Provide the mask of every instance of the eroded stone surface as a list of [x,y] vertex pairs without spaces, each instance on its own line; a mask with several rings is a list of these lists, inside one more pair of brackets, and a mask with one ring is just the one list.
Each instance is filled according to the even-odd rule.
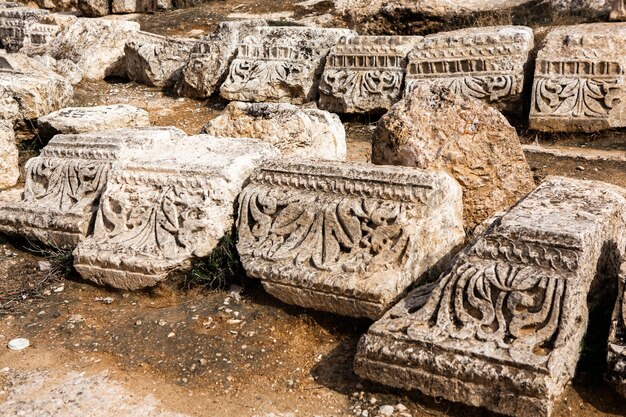
[[14,186],[18,182],[19,176],[19,169],[18,150],[15,143],[15,136],[12,124],[5,121],[0,121],[0,190]]
[[610,15],[610,19],[616,21],[622,21],[626,20],[626,4],[624,0],[613,0],[612,8],[611,11]]
[[238,22],[224,22],[220,23],[214,33],[204,37],[193,46],[188,60],[183,67],[181,77],[176,87],[179,95],[200,98],[206,98],[212,95],[226,78],[230,64],[236,54],[239,41],[249,35],[256,26],[266,26],[267,22],[261,19]]
[[616,389],[620,395],[626,398],[626,254],[626,247],[622,250],[623,260],[619,274],[618,295],[616,304],[613,312],[607,350],[607,379]]
[[13,54],[5,54],[0,52],[0,101],[1,105],[0,118],[13,122],[21,120],[32,120],[70,104],[73,98],[73,89],[71,84],[65,79],[47,68],[35,60],[19,53]]
[[126,75],[126,69],[124,49],[127,42],[136,37],[139,30],[139,24],[135,22],[98,19],[79,18],[64,29],[45,46],[38,48],[33,48],[29,51],[29,55],[49,55],[57,60],[70,60],[81,69],[83,78],[89,80],[101,80],[106,77]]
[[87,17],[100,17],[109,15],[111,11],[110,2],[109,0],[77,0],[77,6],[83,15]]
[[327,59],[319,87],[320,95],[319,102],[320,108],[335,112],[352,113],[387,110],[401,98],[407,59],[407,55],[416,44],[421,41],[423,37],[379,36],[359,36],[347,40],[333,47]]
[[123,289],[136,289],[153,285],[166,278],[170,270],[187,266],[191,260],[208,255],[224,235],[232,230],[235,201],[244,183],[254,168],[263,158],[278,155],[269,145],[250,139],[217,138],[204,135],[178,139],[167,148],[155,149],[129,159],[112,172],[96,218],[93,235],[78,245],[74,252],[75,268],[85,279]]
[[113,166],[126,158],[131,158],[135,153],[142,154],[152,149],[164,149],[173,139],[185,136],[183,132],[175,128],[144,128],[122,129],[96,133],[73,135],[58,135],[49,142],[38,157],[30,159],[25,165],[25,184],[23,190],[12,190],[0,194],[0,231],[40,241],[51,246],[64,248],[73,247],[88,235],[93,226],[94,215]]
[[205,133],[213,136],[255,138],[271,144],[279,150],[283,156],[295,156],[303,158],[317,158],[335,160],[344,160],[346,156],[346,149],[345,130],[338,116],[329,112],[313,109],[300,109],[294,105],[283,103],[253,103],[231,102],[226,108],[224,113],[206,124],[202,129],[201,133]]
[[121,128],[127,128],[147,126],[150,124],[149,120],[149,116],[146,111],[130,105],[118,104],[104,106],[69,108],[62,109],[39,118],[37,122],[39,135],[44,139],[48,139],[58,134],[77,134],[102,131]]
[[159,11],[173,9],[172,0],[111,0],[111,10],[114,14],[137,13],[146,13]]
[[455,178],[463,188],[464,217],[467,227],[472,228],[498,211],[505,210],[534,188],[533,178],[525,158],[516,132],[500,112],[480,101],[452,93],[434,86],[430,91],[415,90],[392,108],[380,121],[373,138],[372,161],[377,164],[401,165],[430,170],[443,170]]
[[61,29],[48,19],[49,15],[48,11],[23,7],[9,3],[0,3],[0,48],[4,49],[9,52],[15,52],[26,46],[45,44]]
[[337,43],[356,35],[355,32],[345,29],[330,29],[299,27],[263,27],[255,29],[240,42],[236,59],[231,63],[228,76],[220,89],[221,96],[227,100],[261,102],[287,102],[298,104],[315,100],[318,94],[317,90],[326,57],[331,47]]
[[406,79],[406,92],[419,88],[428,88],[432,86],[443,86],[460,95],[482,100],[501,110],[512,110],[519,111],[521,95],[524,84],[524,70],[528,60],[528,55],[533,46],[533,31],[527,27],[504,26],[505,27],[474,28],[426,36],[409,55]]
[[607,279],[617,279],[602,272],[614,269],[625,243],[626,200],[623,190],[606,184],[562,178],[550,178],[500,219],[454,260],[451,271],[429,286],[416,289],[371,327],[360,341],[355,362],[357,375],[391,386],[419,390],[429,395],[488,409],[511,416],[528,417],[550,417],[555,402],[573,376],[588,323],[588,298],[590,292],[607,287]]
[[267,292],[288,303],[349,316],[378,318],[399,298],[410,285],[438,271],[463,241],[461,190],[457,183],[446,174],[406,168],[384,167],[362,164],[316,161],[290,162],[286,159],[263,164],[251,178],[239,199],[238,236],[237,248],[248,276],[260,278]]
[[539,51],[536,62],[530,116],[530,125],[532,129],[551,132],[566,131],[584,131],[588,132],[615,127],[626,126],[626,79],[624,71],[626,67],[626,57],[622,52],[626,47],[626,23],[600,23],[571,26],[562,26],[551,30],[546,37],[545,46]]
[[127,43],[125,48],[126,72],[129,79],[149,86],[165,87],[174,85],[180,77],[182,68],[189,59],[190,52],[196,41],[191,39],[166,37],[141,31],[136,39]]

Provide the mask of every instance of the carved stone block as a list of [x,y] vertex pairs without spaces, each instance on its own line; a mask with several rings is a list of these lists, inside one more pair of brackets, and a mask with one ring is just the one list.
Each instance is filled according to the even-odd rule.
[[177,83],[176,87],[178,95],[200,98],[206,98],[212,95],[227,76],[230,63],[234,59],[240,40],[248,36],[255,27],[268,25],[265,20],[256,19],[248,21],[234,22],[224,22],[220,23],[214,33],[201,39],[193,46],[188,60],[183,67],[181,77]]
[[451,32],[429,35],[409,54],[406,78],[406,93],[418,88],[429,89],[433,86],[444,86],[456,94],[482,100],[501,110],[515,110],[519,112],[521,95],[524,84],[524,70],[528,60],[528,55],[533,46],[533,33],[530,28],[514,26],[465,29]]
[[408,287],[436,272],[455,252],[464,239],[460,186],[448,174],[407,168],[379,167],[368,164],[310,161],[297,163],[282,160],[267,163],[254,174],[239,198],[238,237],[238,252],[248,275],[260,279],[268,292],[287,303],[350,316],[378,318],[401,297]]
[[603,23],[572,26],[562,26],[551,30],[546,37],[544,48],[539,51],[536,62],[530,116],[530,128],[538,130],[552,132],[564,131],[569,132],[580,131],[589,132],[626,125],[626,58],[622,52],[626,47],[626,23]]
[[45,244],[64,248],[73,247],[90,233],[101,196],[114,165],[136,153],[143,154],[154,148],[162,149],[175,138],[184,137],[185,133],[175,128],[144,128],[124,129],[95,133],[75,135],[58,135],[51,140],[38,157],[30,159],[25,166],[25,182],[24,189],[0,194],[0,231],[40,241]]
[[[0,54],[0,100],[4,108],[0,110],[0,117],[11,121],[20,120],[33,120],[68,105],[73,100],[73,89],[71,84],[65,79],[47,68],[35,60],[20,53],[12,54]],[[12,108],[12,111],[5,113],[6,108]]]
[[623,189],[604,183],[554,177],[546,181],[493,224],[456,258],[449,272],[430,285],[416,289],[371,327],[359,343],[355,364],[356,373],[365,378],[395,387],[420,390],[425,394],[488,409],[506,415],[520,417],[546,417],[551,415],[555,403],[574,374],[588,322],[588,295],[607,285],[603,271],[622,255],[619,250],[626,245],[626,200]]
[[267,144],[251,139],[218,138],[205,135],[180,139],[167,148],[147,152],[127,160],[111,173],[107,187],[102,197],[95,222],[93,235],[79,244],[74,252],[76,270],[86,279],[118,288],[131,290],[153,285],[166,278],[171,270],[188,266],[191,260],[208,255],[224,235],[232,230],[235,201],[244,183],[252,171],[264,158],[276,156],[277,152]]
[[19,169],[18,150],[15,141],[15,136],[12,124],[5,121],[0,120],[0,190],[14,186],[18,182],[19,176]]
[[42,117],[37,120],[39,136],[46,140],[58,134],[76,134],[103,131],[122,128],[143,127],[150,125],[149,116],[147,112],[134,106],[122,104],[101,106],[65,108],[54,112]]
[[421,41],[423,37],[381,36],[359,36],[347,40],[333,47],[327,59],[319,87],[320,96],[319,105],[321,109],[343,113],[354,113],[387,110],[401,97],[407,60],[407,55],[416,44]]
[[326,58],[332,46],[356,35],[354,31],[343,29],[330,29],[299,27],[261,27],[255,29],[240,42],[236,59],[231,63],[228,76],[220,90],[222,97],[229,100],[257,102],[290,102],[295,105],[317,100],[319,81]]
[[137,38],[127,43],[125,49],[126,71],[127,75],[130,80],[150,86],[166,87],[174,85],[180,77],[182,69],[189,58],[190,52],[197,40],[181,38],[167,37],[140,31]]
[[333,160],[346,160],[346,147],[345,130],[339,117],[335,114],[315,109],[301,109],[293,105],[285,103],[254,103],[232,102],[227,105],[223,114],[210,121],[203,127],[201,132],[215,136],[253,138],[260,139],[277,148],[283,156],[307,158],[317,158]]
[[9,52],[17,52],[23,47],[28,46],[45,44],[61,29],[58,25],[46,23],[46,19],[49,15],[49,11],[23,7],[8,6],[0,2],[0,48],[4,49]]

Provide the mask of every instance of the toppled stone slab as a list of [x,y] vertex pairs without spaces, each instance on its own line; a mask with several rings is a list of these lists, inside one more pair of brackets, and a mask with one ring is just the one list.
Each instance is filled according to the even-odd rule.
[[355,364],[356,373],[365,378],[395,387],[420,390],[425,394],[488,409],[505,415],[521,417],[550,417],[557,400],[574,374],[588,322],[588,295],[607,286],[605,271],[613,269],[626,242],[626,200],[623,190],[605,183],[552,177],[537,188],[510,211],[497,220],[469,247],[457,257],[450,271],[433,284],[416,289],[371,327],[359,343]]
[[238,238],[237,248],[247,274],[260,279],[268,292],[287,303],[349,316],[379,318],[413,284],[433,274],[453,255],[464,239],[462,216],[461,190],[457,183],[445,173],[393,167],[381,167],[365,164],[313,161],[291,162],[286,159],[266,163],[254,173],[239,199]]
[[136,40],[132,40],[126,44],[125,50],[126,72],[129,79],[136,82],[150,86],[167,87],[172,86],[177,82],[181,75],[182,68],[188,60],[192,48],[196,41],[191,39],[167,37],[140,31]]
[[15,141],[15,136],[12,124],[0,120],[0,190],[12,187],[17,184],[20,174],[19,169],[18,150]]
[[258,102],[289,102],[293,104],[300,104],[316,100],[318,93],[317,89],[327,54],[332,46],[356,35],[354,31],[343,29],[330,29],[299,27],[263,27],[255,29],[240,42],[236,59],[231,63],[228,76],[220,89],[221,96],[227,100]]
[[407,60],[407,55],[415,45],[421,41],[423,37],[379,36],[359,36],[347,40],[333,47],[327,59],[319,88],[320,95],[319,102],[320,108],[334,112],[347,113],[354,113],[387,110],[401,98]]
[[[626,398],[626,255],[624,255],[622,264],[619,272],[618,293],[617,301],[613,312],[607,350],[607,380],[615,387],[617,391],[622,397]],[[626,247],[622,250],[622,254],[626,253]]]
[[12,190],[0,194],[0,231],[40,241],[45,244],[61,248],[72,248],[89,234],[92,228],[96,210],[113,166],[126,158],[130,158],[136,153],[141,154],[153,149],[164,149],[173,139],[186,136],[183,132],[175,128],[148,127],[144,128],[122,129],[96,133],[73,135],[58,135],[51,140],[38,157],[30,159],[25,166],[25,184],[23,190]]
[[41,45],[47,43],[61,28],[49,20],[49,11],[22,7],[23,5],[14,6],[9,3],[0,3],[0,49],[4,49],[8,52],[17,52],[23,47],[27,47],[33,45]]
[[188,266],[191,260],[209,255],[222,237],[232,230],[235,200],[248,176],[263,158],[275,156],[277,152],[262,142],[248,139],[218,138],[201,135],[178,139],[168,148],[145,152],[127,161],[111,174],[97,214],[93,235],[78,245],[74,253],[75,267],[82,277],[97,283],[130,290],[154,285],[165,278],[171,270]]
[[472,228],[499,211],[507,209],[534,188],[535,184],[515,130],[501,113],[481,101],[450,92],[444,88],[434,87],[429,91],[415,90],[393,107],[380,121],[374,135],[372,149],[372,160],[375,164],[400,165],[447,172],[457,180],[463,188],[464,216],[467,227]]
[[72,61],[82,72],[81,77],[87,80],[101,80],[107,77],[126,76],[125,49],[126,43],[136,37],[140,26],[137,22],[97,19],[79,18],[61,31],[57,36],[44,46],[30,50],[28,55],[48,55],[59,61],[64,60]]
[[544,47],[539,51],[536,62],[530,116],[530,125],[532,129],[550,132],[569,132],[580,131],[589,132],[621,126],[626,126],[626,57],[622,52],[626,46],[626,23],[599,23],[571,26],[562,26],[552,29],[547,35]]
[[519,111],[522,91],[524,84],[524,73],[530,51],[533,47],[533,33],[530,28],[515,26],[501,26],[503,27],[473,28],[426,36],[409,55],[406,78],[406,93],[418,88],[428,89],[433,86],[445,87],[459,95],[482,100],[501,110]]
[[221,22],[213,34],[203,37],[193,46],[188,60],[183,67],[181,76],[176,86],[178,95],[199,98],[206,98],[212,95],[226,78],[230,64],[235,57],[240,40],[249,35],[255,27],[266,26],[267,22],[261,19],[237,22]]
[[13,54],[6,54],[0,53],[0,101],[1,105],[0,118],[12,122],[24,120],[33,120],[70,104],[73,99],[73,89],[71,84],[65,79],[47,68],[35,60],[19,53]]
[[279,150],[283,156],[295,156],[305,158],[317,158],[333,160],[344,160],[346,156],[346,146],[345,131],[340,119],[337,115],[316,109],[301,109],[293,105],[284,103],[253,103],[231,102],[227,106],[223,114],[210,121],[200,131],[213,136],[255,138],[271,144]]
[[44,139],[48,139],[58,134],[76,134],[103,131],[121,128],[127,128],[149,126],[149,116],[147,112],[134,106],[121,104],[101,106],[65,108],[41,117],[37,120],[39,136]]

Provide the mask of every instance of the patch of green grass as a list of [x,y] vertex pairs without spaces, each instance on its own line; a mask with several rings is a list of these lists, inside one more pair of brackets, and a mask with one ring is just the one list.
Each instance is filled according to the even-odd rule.
[[229,233],[222,238],[216,247],[209,256],[196,263],[184,279],[184,286],[188,289],[194,287],[200,287],[213,290],[220,290],[227,289],[231,284],[243,285],[243,281],[245,277],[245,271],[241,263],[236,247],[236,241],[234,236]]

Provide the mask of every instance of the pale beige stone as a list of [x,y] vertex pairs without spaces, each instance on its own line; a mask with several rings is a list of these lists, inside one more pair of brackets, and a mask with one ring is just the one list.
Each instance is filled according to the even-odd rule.
[[120,104],[112,105],[88,107],[79,107],[65,108],[54,112],[42,117],[37,120],[38,133],[42,139],[48,139],[58,134],[76,134],[103,131],[122,128],[142,127],[150,124],[148,113],[144,110],[130,105]]
[[624,0],[613,0],[613,2],[610,15],[610,19],[614,21],[622,21],[626,20],[626,4]]
[[353,31],[345,29],[330,29],[299,27],[260,27],[252,30],[251,34],[241,40],[235,60],[231,63],[228,76],[220,89],[221,96],[227,100],[258,102],[288,102],[294,104],[300,104],[316,100],[318,95],[317,89],[326,57],[333,45],[357,34]]
[[522,107],[521,99],[529,53],[533,47],[533,33],[530,28],[517,26],[502,26],[498,27],[474,28],[435,34],[427,36],[409,53],[406,80],[406,91],[409,92],[416,88],[427,88],[433,86],[445,87],[458,95],[482,100],[499,109],[519,112]]
[[395,387],[419,390],[428,395],[487,409],[513,417],[549,417],[567,384],[573,379],[588,323],[589,301],[612,284],[607,279],[616,280],[615,274],[606,275],[620,262],[626,242],[626,195],[623,189],[604,183],[552,177],[494,223],[456,258],[450,271],[434,283],[416,289],[371,327],[359,343],[355,363],[355,372],[362,377]]
[[616,127],[626,126],[626,56],[622,53],[626,48],[626,23],[599,23],[571,26],[562,26],[554,28],[547,34],[544,47],[539,51],[536,62],[530,116],[530,125],[532,129],[550,132],[571,132],[580,131],[589,132]]
[[12,124],[0,120],[0,190],[12,187],[17,184],[19,177],[19,169],[18,150],[15,141],[15,136]]
[[347,40],[333,47],[327,59],[319,87],[320,96],[319,105],[321,109],[343,113],[354,113],[387,110],[401,98],[407,62],[407,55],[423,38],[417,36],[413,37],[391,36],[358,36]]
[[77,6],[83,15],[87,17],[101,17],[109,15],[111,13],[110,0],[77,0]]
[[432,90],[415,90],[392,108],[380,121],[374,134],[372,160],[376,164],[400,165],[447,172],[458,181],[463,188],[464,217],[466,226],[472,228],[496,212],[507,209],[534,188],[533,178],[515,130],[497,110],[478,100],[458,95],[434,86]]
[[200,98],[206,98],[212,95],[226,78],[230,64],[235,57],[240,40],[248,36],[255,27],[268,25],[266,21],[258,19],[254,20],[235,22],[221,22],[213,34],[204,37],[193,46],[188,60],[183,67],[181,77],[176,86],[178,95]]
[[24,47],[28,47],[32,45],[39,45],[47,43],[61,28],[49,20],[49,11],[23,7],[23,5],[11,6],[6,3],[0,3],[0,48],[10,52],[16,52]]
[[267,144],[251,139],[218,138],[205,135],[177,139],[170,146],[146,152],[128,159],[112,172],[101,200],[95,223],[93,235],[78,245],[74,253],[74,266],[83,278],[102,284],[124,289],[135,289],[154,285],[165,278],[174,269],[187,267],[192,260],[209,255],[221,238],[232,230],[235,200],[252,171],[264,158],[276,156],[277,152]]
[[268,292],[287,303],[348,316],[379,318],[413,284],[435,276],[464,241],[461,194],[460,186],[447,174],[414,169],[316,160],[296,162],[284,159],[264,163],[255,173],[239,198],[238,237],[237,248],[247,275],[260,279]]
[[283,103],[254,103],[230,102],[223,114],[210,121],[202,128],[201,132],[215,136],[253,138],[260,139],[277,148],[283,156],[306,158],[317,158],[333,160],[344,160],[346,156],[346,147],[345,130],[338,116],[329,112],[313,109],[300,109],[294,105]]
[[25,165],[25,182],[24,189],[0,193],[0,232],[18,235],[52,246],[62,248],[73,248],[81,240],[91,233],[95,214],[102,194],[114,165],[136,154],[143,154],[153,149],[165,149],[174,139],[186,136],[183,132],[175,128],[147,127],[143,128],[121,129],[104,132],[74,135],[58,135],[51,140],[38,157],[30,159]]

